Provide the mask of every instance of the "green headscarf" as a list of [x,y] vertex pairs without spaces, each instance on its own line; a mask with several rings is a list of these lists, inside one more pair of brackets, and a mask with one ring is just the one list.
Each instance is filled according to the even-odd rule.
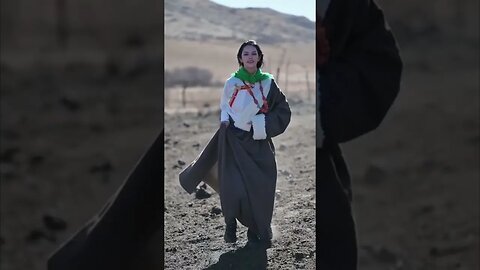
[[255,74],[251,74],[242,66],[234,73],[231,75],[242,80],[250,83],[254,83],[267,79],[273,79],[273,75],[269,73],[265,72],[262,72],[260,68],[258,69],[257,70]]

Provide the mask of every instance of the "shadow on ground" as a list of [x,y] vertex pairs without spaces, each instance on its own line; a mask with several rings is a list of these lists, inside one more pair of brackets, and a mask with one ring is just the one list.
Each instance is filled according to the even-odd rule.
[[263,269],[267,269],[267,256],[266,249],[263,247],[248,244],[238,249],[227,252],[221,255],[218,262],[204,269],[204,270],[223,269],[257,269],[261,270]]

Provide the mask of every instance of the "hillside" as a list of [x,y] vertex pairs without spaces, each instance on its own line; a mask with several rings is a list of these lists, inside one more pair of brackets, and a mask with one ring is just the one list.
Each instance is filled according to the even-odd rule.
[[267,8],[231,8],[208,1],[178,0],[180,1],[165,1],[165,39],[169,38],[187,40],[235,40],[235,41],[253,38],[262,43],[295,42],[309,42],[314,40],[315,34],[315,23],[304,17],[295,16],[281,13]]

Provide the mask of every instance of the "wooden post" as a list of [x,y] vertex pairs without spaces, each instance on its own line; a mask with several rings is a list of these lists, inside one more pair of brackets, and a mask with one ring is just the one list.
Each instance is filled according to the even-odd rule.
[[284,60],[286,52],[286,49],[284,48],[282,48],[282,53],[277,69],[277,73],[275,77],[275,79],[278,83],[280,80],[280,76],[279,78],[280,73],[280,69],[281,65],[283,65]]
[[287,93],[288,83],[289,67],[290,62],[288,59],[286,66],[286,77],[284,89],[285,94]]
[[186,106],[186,90],[188,86],[187,84],[183,84],[182,87],[183,87],[182,92],[182,102],[184,109]]

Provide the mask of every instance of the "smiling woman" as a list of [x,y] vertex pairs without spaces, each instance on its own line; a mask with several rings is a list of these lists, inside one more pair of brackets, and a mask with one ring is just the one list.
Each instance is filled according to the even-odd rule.
[[[263,55],[258,45],[256,46],[255,47],[255,43],[251,42],[251,44],[247,43],[241,44],[244,45],[240,49],[237,55],[238,61],[239,61],[239,65],[243,66],[249,73],[254,74],[258,68],[262,66],[263,59]],[[262,58],[259,58],[259,54],[260,56]]]

